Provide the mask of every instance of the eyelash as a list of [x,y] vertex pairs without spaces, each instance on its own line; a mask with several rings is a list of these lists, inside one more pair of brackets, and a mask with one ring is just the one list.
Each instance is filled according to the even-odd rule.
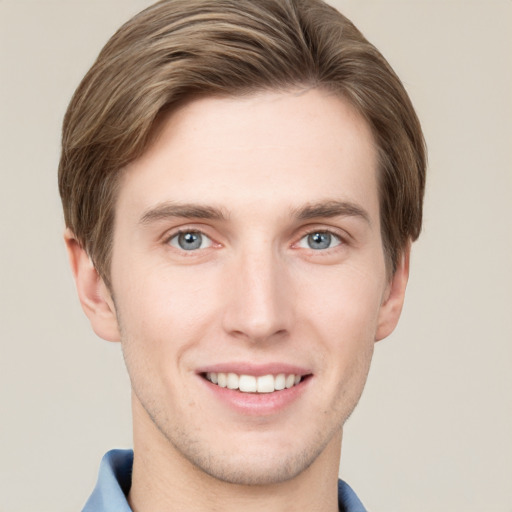
[[[332,230],[326,229],[312,229],[302,234],[298,242],[295,243],[294,246],[300,246],[301,243],[309,237],[313,235],[327,235],[332,238],[338,241],[334,246],[321,249],[319,248],[315,249],[311,247],[300,247],[309,250],[316,252],[316,253],[329,251],[341,245],[346,245],[346,241],[344,239],[339,233]],[[308,241],[304,242],[308,244]],[[329,241],[332,242],[332,240]]]
[[181,235],[190,234],[199,235],[204,238],[209,239],[210,243],[209,247],[203,248],[201,249],[203,250],[210,247],[215,244],[214,240],[209,236],[205,233],[199,229],[190,229],[182,228],[165,237],[165,243],[178,250],[185,253],[189,252],[191,253],[196,252],[202,248],[192,249],[189,250],[174,246],[171,242],[172,240],[177,238]]
[[[201,250],[207,249],[215,245],[220,246],[221,244],[217,243],[208,235],[200,229],[194,228],[181,228],[178,230],[173,232],[164,238],[164,243],[183,253],[190,253],[190,255]],[[323,249],[316,249],[304,247],[304,249],[312,251],[317,254],[333,250],[340,246],[348,245],[347,237],[340,234],[339,231],[332,229],[319,228],[317,229],[310,229],[302,233],[298,241],[292,244],[292,248],[297,248],[301,242],[309,236],[317,234],[328,235],[338,240],[338,243],[332,247],[328,247]],[[171,241],[183,234],[196,234],[209,240],[211,244],[207,247],[199,248],[189,250],[178,247],[171,244]]]

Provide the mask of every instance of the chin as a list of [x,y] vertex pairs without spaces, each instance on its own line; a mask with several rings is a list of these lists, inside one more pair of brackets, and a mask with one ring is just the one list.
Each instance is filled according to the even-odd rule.
[[276,444],[271,450],[272,442],[264,443],[251,443],[246,440],[240,443],[230,442],[228,449],[211,451],[212,443],[203,443],[182,438],[174,442],[168,438],[175,449],[196,469],[219,481],[235,485],[256,486],[265,486],[283,483],[293,479],[305,471],[327,452],[337,451],[341,443],[340,436],[323,432],[313,438],[309,437],[307,443],[302,442],[297,438],[291,440],[297,444],[290,447],[290,440]]
[[313,454],[303,451],[293,456],[288,455],[284,460],[281,456],[271,458],[267,456],[263,459],[259,460],[252,455],[241,455],[224,457],[216,457],[215,462],[211,459],[205,460],[197,460],[189,459],[196,467],[217,480],[234,485],[255,486],[265,486],[282,483],[291,480],[307,469],[317,458],[319,454]]

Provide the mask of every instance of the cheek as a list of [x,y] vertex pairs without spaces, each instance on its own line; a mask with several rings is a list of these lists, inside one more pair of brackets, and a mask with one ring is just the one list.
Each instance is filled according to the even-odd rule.
[[167,268],[157,264],[143,267],[132,264],[129,272],[124,272],[123,279],[113,283],[116,296],[116,308],[118,312],[123,341],[130,344],[129,350],[139,354],[157,365],[179,362],[182,353],[200,341],[213,324],[212,319],[217,315],[218,295],[218,281],[212,273],[195,270],[191,267]]
[[327,379],[321,381],[326,393],[331,389],[339,389],[340,407],[345,407],[346,403],[355,404],[364,386],[373,352],[382,292],[382,280],[346,267],[323,279],[318,275],[311,277],[308,287],[304,282],[298,303],[307,304],[298,316],[302,321],[302,330],[307,333],[303,343],[307,343],[309,338],[316,340],[317,345],[316,356],[318,364]]
[[[200,313],[206,311],[208,302],[215,304],[208,296],[216,293],[215,277],[212,273],[190,266],[172,266],[168,264],[149,259],[143,263],[135,261],[125,265],[125,271],[121,268],[119,274],[119,278],[115,284],[115,289],[124,300],[123,306],[132,315],[134,320],[139,320],[145,323],[145,327],[151,326],[156,327],[160,326],[168,328],[168,324],[193,323],[200,318]],[[179,318],[179,322],[174,321]]]
[[300,295],[297,301],[297,305],[304,305],[303,314],[323,330],[330,333],[330,338],[336,338],[336,333],[348,342],[353,336],[347,337],[350,333],[357,339],[371,337],[375,334],[385,280],[377,273],[373,274],[361,272],[353,268],[346,267],[342,269],[335,269],[331,272],[311,272],[298,288]]

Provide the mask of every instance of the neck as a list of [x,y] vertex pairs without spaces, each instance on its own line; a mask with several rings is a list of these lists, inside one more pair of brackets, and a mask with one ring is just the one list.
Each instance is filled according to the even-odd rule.
[[313,512],[334,512],[338,510],[337,484],[341,445],[341,431],[334,436],[325,448],[310,466],[298,475],[286,481],[265,485],[241,485],[229,483],[210,476],[185,458],[160,432],[138,402],[134,399],[134,459],[131,488],[128,499],[133,512],[167,512],[172,509],[187,512],[219,511],[226,512],[257,512],[285,512],[294,510],[307,510]]

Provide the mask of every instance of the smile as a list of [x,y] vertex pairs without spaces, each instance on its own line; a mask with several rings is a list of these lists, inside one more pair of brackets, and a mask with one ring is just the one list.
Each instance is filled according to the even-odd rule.
[[260,376],[255,376],[242,374],[217,372],[207,372],[204,376],[208,381],[220,387],[239,391],[245,393],[271,393],[291,388],[300,383],[302,379],[302,375],[288,374],[281,373],[276,375],[271,374]]

